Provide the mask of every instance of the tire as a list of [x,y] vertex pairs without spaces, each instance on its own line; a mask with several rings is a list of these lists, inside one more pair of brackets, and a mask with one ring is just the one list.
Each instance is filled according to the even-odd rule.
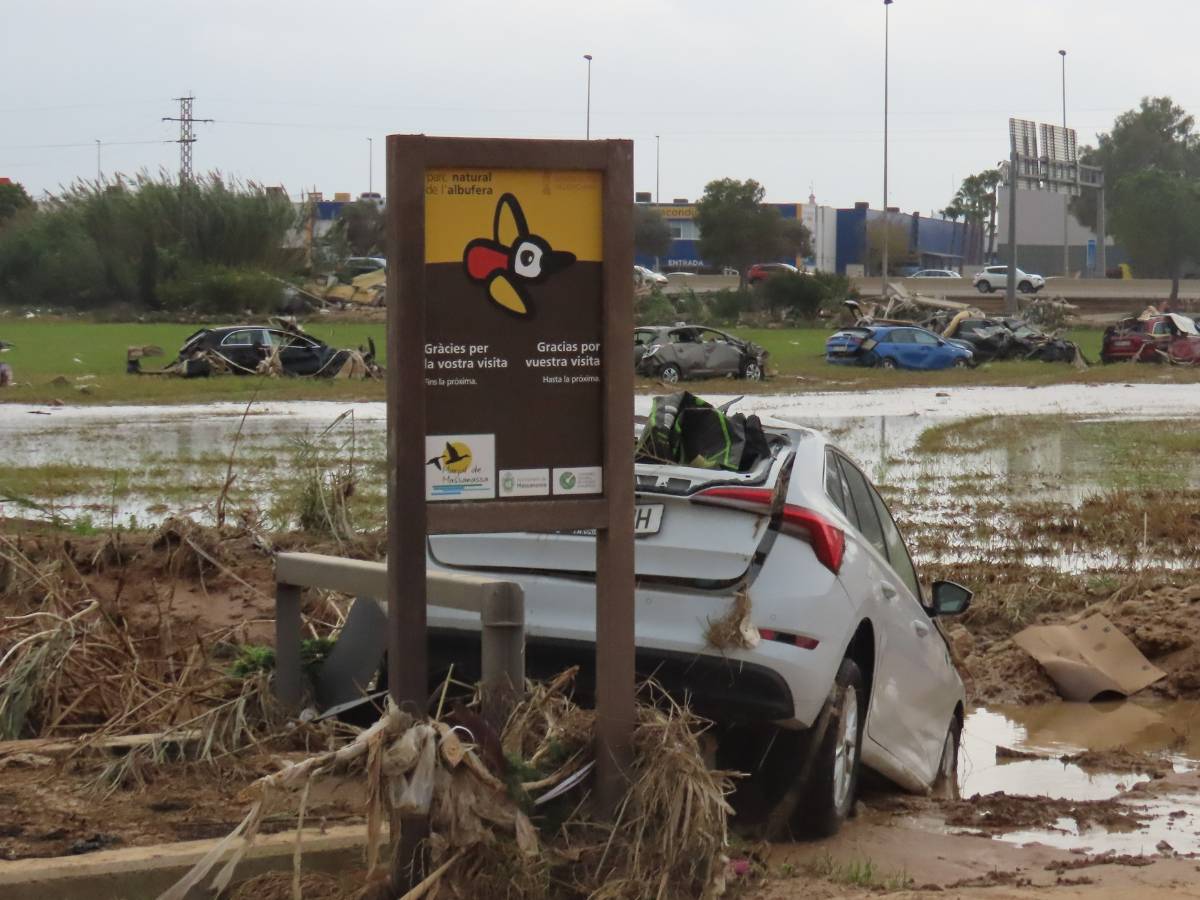
[[856,799],[866,712],[864,680],[858,666],[853,660],[846,658],[840,664],[830,701],[831,713],[828,727],[819,746],[815,750],[815,760],[803,802],[798,806],[796,827],[815,836],[826,837],[835,834],[852,813]]
[[954,360],[953,367],[957,369],[964,369],[968,367],[968,362],[966,358],[959,357]]
[[1019,291],[1026,294],[1033,293],[1033,288],[1032,284],[1028,281],[1023,281],[1019,283],[1018,288]]
[[889,357],[879,357],[877,360],[877,366],[887,370],[893,370],[897,368],[895,361]]
[[741,377],[746,380],[759,382],[763,380],[764,374],[762,369],[758,362],[754,361],[748,361],[742,368]]
[[932,795],[941,799],[959,799],[958,771],[958,760],[961,743],[962,722],[956,714],[949,724],[938,771],[931,788]]
[[679,382],[682,377],[680,368],[674,364],[668,364],[663,366],[658,375],[658,379],[662,382],[668,384],[675,384]]
[[976,286],[978,291],[983,294],[991,293],[993,289],[989,281],[983,280],[982,279]]

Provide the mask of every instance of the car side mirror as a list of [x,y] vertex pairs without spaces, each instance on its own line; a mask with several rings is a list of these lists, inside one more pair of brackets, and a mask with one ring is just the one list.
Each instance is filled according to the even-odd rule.
[[949,581],[935,581],[932,586],[932,606],[930,613],[934,616],[951,616],[963,614],[968,609],[973,596],[973,592],[959,584]]
[[937,345],[940,347],[941,346],[945,346],[946,342],[944,339],[938,339]]

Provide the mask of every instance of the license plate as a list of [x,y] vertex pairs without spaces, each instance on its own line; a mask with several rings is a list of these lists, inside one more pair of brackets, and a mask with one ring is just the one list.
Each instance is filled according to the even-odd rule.
[[648,505],[637,505],[635,509],[634,530],[635,536],[653,535],[660,531],[664,510],[664,504],[650,504]]
[[1131,341],[1127,340],[1115,340],[1111,343],[1115,347],[1122,347],[1122,348],[1131,346]]

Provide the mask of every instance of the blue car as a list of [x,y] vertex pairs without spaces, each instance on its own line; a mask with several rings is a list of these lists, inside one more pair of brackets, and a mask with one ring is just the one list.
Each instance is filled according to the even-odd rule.
[[913,326],[862,326],[840,330],[826,341],[826,359],[829,363],[923,370],[932,370],[974,365],[973,351],[959,342],[943,338],[925,329]]

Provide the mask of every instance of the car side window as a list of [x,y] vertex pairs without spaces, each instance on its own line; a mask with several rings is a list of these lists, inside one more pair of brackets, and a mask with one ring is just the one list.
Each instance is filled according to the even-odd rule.
[[256,329],[254,330],[246,329],[229,333],[222,341],[222,346],[250,346],[255,342],[256,336],[261,342],[261,333]]
[[844,494],[842,478],[835,455],[832,450],[826,450],[825,457],[825,487],[828,496],[840,510],[848,515],[846,502]]
[[634,337],[635,345],[647,345],[653,342],[654,332],[648,331],[636,331]]
[[918,601],[922,601],[922,594],[916,573],[902,536],[883,500],[873,486],[867,485],[870,489],[875,508],[883,529],[888,558],[894,571],[909,588]]
[[856,511],[859,530],[868,541],[887,559],[888,555],[883,533],[867,481],[861,472],[844,458],[839,458],[839,464]]
[[915,342],[913,330],[907,329],[901,329],[891,332],[891,341],[895,343],[910,344]]
[[935,345],[938,343],[938,339],[930,333],[919,331],[910,332],[913,336],[915,343],[925,345]]

